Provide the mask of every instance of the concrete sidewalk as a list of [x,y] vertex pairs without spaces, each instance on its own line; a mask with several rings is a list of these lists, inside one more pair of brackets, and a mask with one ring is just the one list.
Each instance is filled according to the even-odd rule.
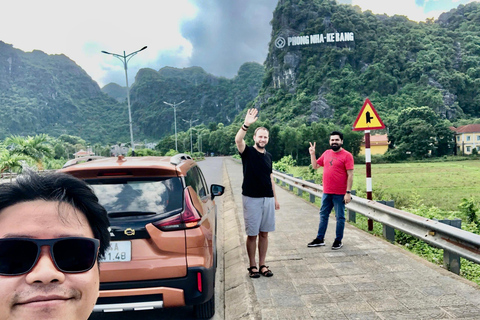
[[225,239],[225,319],[409,319],[480,319],[480,289],[477,285],[420,258],[396,246],[347,224],[342,249],[331,251],[335,229],[335,219],[332,215],[327,232],[325,247],[308,248],[306,244],[315,238],[319,221],[318,208],[278,186],[276,188],[281,209],[276,212],[276,231],[269,234],[269,248],[267,256],[267,264],[275,275],[270,278],[249,279],[247,270],[248,262],[245,246],[245,237],[241,198],[242,166],[230,158],[224,158],[224,183],[227,188],[223,204],[223,212]]

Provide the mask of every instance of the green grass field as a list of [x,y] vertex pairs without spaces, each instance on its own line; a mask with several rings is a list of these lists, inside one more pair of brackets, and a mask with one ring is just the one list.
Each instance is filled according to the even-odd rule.
[[[427,206],[434,206],[447,211],[456,211],[463,198],[474,198],[480,202],[480,161],[476,160],[469,161],[430,162],[420,163],[376,164],[372,164],[372,180],[374,199],[379,200],[398,200],[395,207],[409,207],[417,203],[423,204]],[[355,165],[354,189],[365,192],[366,186],[366,172],[365,165]]]

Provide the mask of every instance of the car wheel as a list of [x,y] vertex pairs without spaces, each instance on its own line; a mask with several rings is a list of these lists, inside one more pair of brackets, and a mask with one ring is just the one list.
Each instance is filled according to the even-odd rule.
[[213,294],[213,295],[210,300],[209,300],[202,304],[194,306],[194,313],[196,318],[201,319],[208,319],[212,317],[215,313],[215,294]]

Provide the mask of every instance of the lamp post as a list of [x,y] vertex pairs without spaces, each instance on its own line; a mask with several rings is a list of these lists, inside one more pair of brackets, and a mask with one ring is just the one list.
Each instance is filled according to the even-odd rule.
[[203,142],[202,135],[199,131],[198,136],[198,151],[202,153],[203,153]]
[[197,130],[197,146],[198,152],[202,153],[202,138],[201,131],[199,130]]
[[163,103],[171,106],[174,108],[174,117],[175,135],[175,147],[177,152],[178,152],[177,135],[176,115],[176,107],[186,101],[184,100],[177,104],[174,102],[173,104],[165,102]]
[[127,55],[123,51],[123,55],[112,53],[105,51],[100,51],[105,54],[111,55],[121,60],[124,66],[126,80],[127,98],[128,107],[129,121],[130,133],[132,152],[132,156],[135,156],[134,147],[133,133],[132,124],[131,110],[130,99],[129,86],[128,82],[127,65],[128,61],[136,54],[141,51],[147,48],[147,46],[144,46],[144,47],[139,50],[138,50]]
[[191,154],[193,154],[193,147],[192,132],[192,123],[198,121],[198,119],[193,121],[190,119],[191,120],[186,120],[182,119],[183,121],[191,123],[190,124],[190,136],[191,150]]

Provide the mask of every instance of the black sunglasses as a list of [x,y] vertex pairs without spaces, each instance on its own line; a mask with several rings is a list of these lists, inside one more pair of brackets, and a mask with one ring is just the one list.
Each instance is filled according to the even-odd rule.
[[12,276],[24,274],[30,272],[38,261],[41,251],[42,246],[50,246],[50,254],[55,265],[58,270],[65,273],[78,273],[85,272],[91,269],[95,264],[100,243],[98,239],[77,237],[69,237],[67,238],[43,239],[19,238],[4,238],[0,239],[0,275],[7,276]]

